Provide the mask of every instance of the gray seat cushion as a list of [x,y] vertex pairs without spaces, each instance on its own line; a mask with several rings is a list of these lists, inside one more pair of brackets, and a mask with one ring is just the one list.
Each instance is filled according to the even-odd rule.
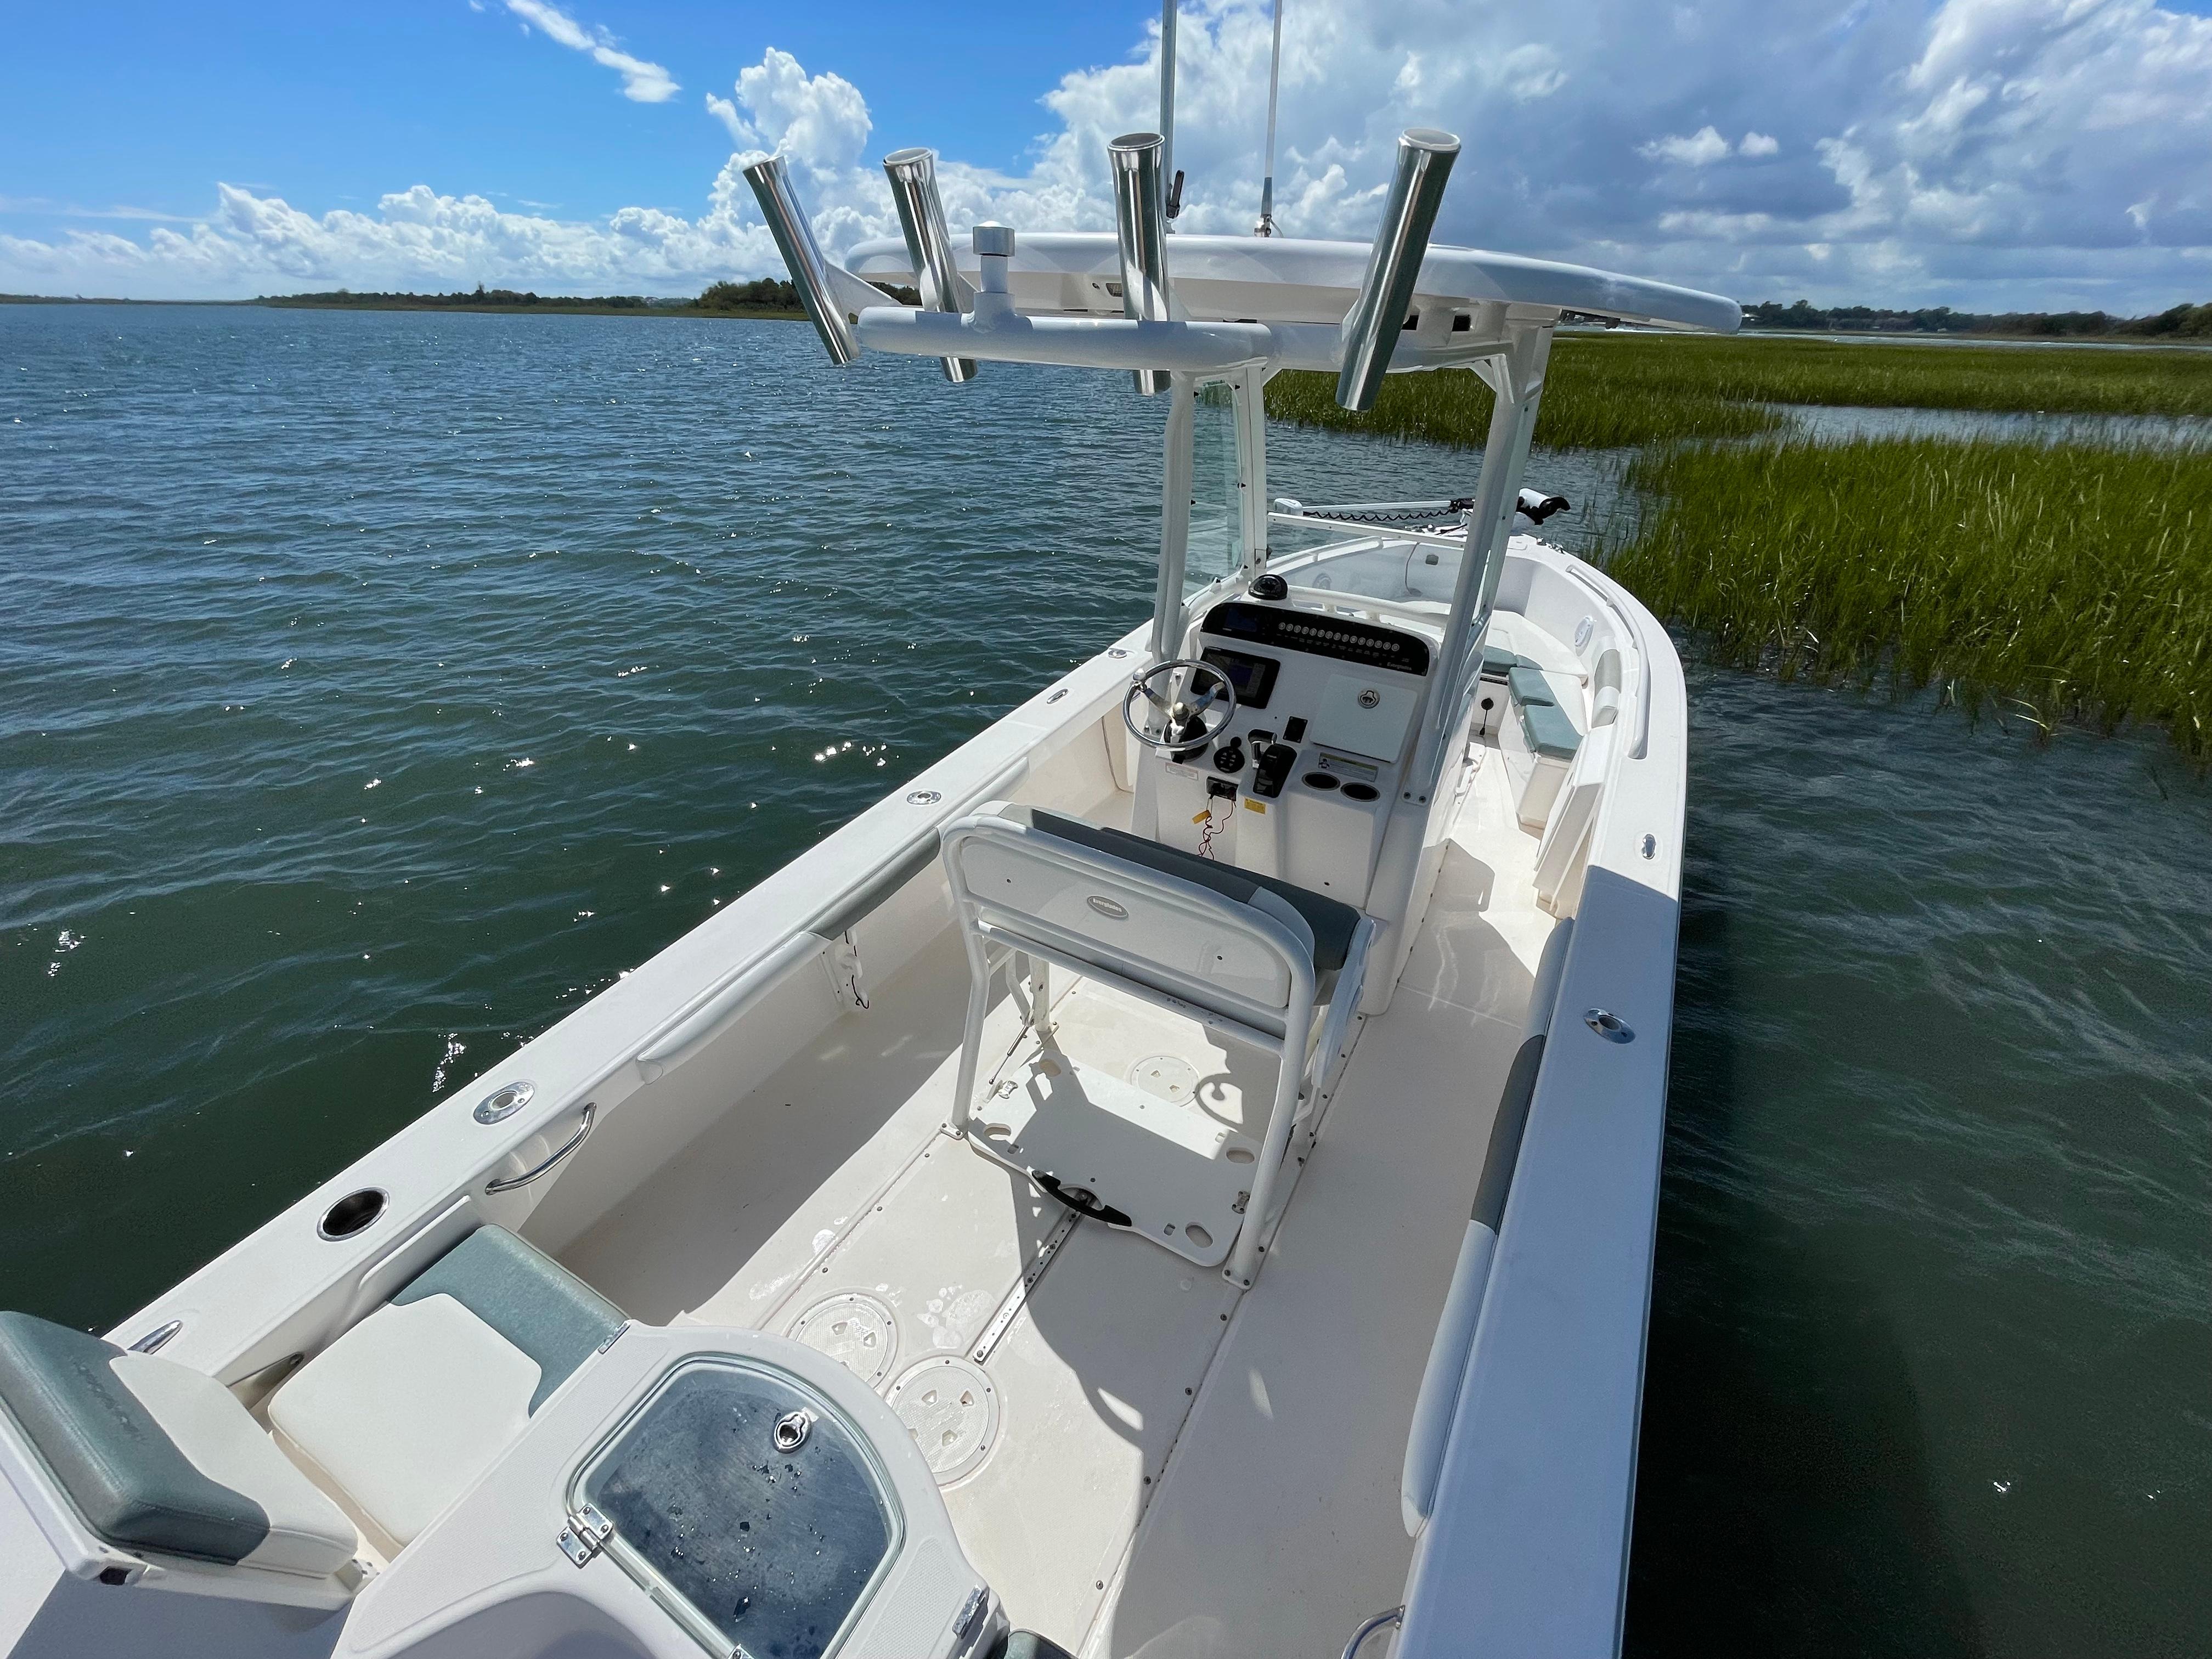
[[1306,923],[1314,939],[1314,965],[1317,976],[1342,969],[1361,914],[1352,906],[1282,880],[1201,859],[1126,832],[1088,824],[1037,808],[1026,813],[1030,826],[1056,837],[1208,889],[1243,904],[1263,888],[1291,905]]
[[1540,669],[1531,663],[1524,662],[1506,675],[1512,696],[1522,703],[1555,705],[1556,697]]
[[455,1246],[391,1299],[395,1305],[405,1305],[434,1295],[449,1295],[537,1364],[542,1375],[528,1407],[532,1412],[624,1323],[623,1311],[541,1252],[504,1228],[485,1224]]
[[259,1503],[204,1474],[160,1425],[144,1403],[118,1378],[112,1364],[125,1351],[103,1340],[17,1312],[0,1313],[0,1400],[93,1530],[114,1544],[236,1565],[259,1547],[270,1535],[270,1516]]
[[1496,680],[1504,680],[1513,669],[1534,665],[1516,653],[1501,646],[1486,644],[1482,648],[1481,677]]
[[1565,712],[1551,702],[1521,702],[1516,705],[1522,731],[1531,750],[1542,757],[1571,761],[1578,751],[1582,737]]

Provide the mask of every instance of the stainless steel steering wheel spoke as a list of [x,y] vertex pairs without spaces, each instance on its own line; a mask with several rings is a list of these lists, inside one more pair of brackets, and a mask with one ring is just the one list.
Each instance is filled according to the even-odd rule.
[[[1173,757],[1212,744],[1225,732],[1237,708],[1237,690],[1224,671],[1200,659],[1175,659],[1161,662],[1133,677],[1121,708],[1124,723],[1132,734],[1152,750]],[[1139,723],[1134,714],[1139,697],[1157,714],[1161,730],[1146,729],[1155,722]]]

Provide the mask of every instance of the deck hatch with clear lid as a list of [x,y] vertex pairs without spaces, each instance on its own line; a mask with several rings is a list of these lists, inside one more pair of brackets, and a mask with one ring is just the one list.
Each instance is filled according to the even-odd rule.
[[879,1582],[901,1541],[902,1519],[886,1474],[868,1442],[828,1400],[790,1375],[726,1356],[692,1360],[672,1370],[581,1470],[570,1501],[594,1505],[613,1527],[605,1549],[713,1650],[757,1659],[817,1659],[834,1651]]

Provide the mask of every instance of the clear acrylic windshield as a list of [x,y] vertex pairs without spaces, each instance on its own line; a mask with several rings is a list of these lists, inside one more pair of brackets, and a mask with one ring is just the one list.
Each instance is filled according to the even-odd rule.
[[1192,508],[1184,571],[1184,596],[1186,599],[1242,567],[1245,556],[1238,456],[1237,391],[1230,383],[1216,380],[1198,388],[1194,415]]

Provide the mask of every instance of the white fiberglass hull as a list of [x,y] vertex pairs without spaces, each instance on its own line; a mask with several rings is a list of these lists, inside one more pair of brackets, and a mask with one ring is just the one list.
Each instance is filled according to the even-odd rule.
[[[1395,918],[1347,1065],[1294,1146],[1298,1164],[1261,1230],[1266,1263],[1248,1291],[1151,1242],[1064,1212],[1018,1176],[943,1134],[966,984],[938,855],[938,830],[988,800],[1025,802],[1107,826],[1130,821],[1136,759],[1118,717],[1139,635],[1074,669],[118,1327],[121,1346],[176,1322],[161,1353],[223,1382],[253,1408],[476,1226],[514,1231],[644,1325],[790,1335],[828,1352],[820,1310],[842,1296],[884,1347],[839,1357],[919,1433],[917,1368],[959,1361],[992,1397],[925,1444],[961,1548],[1013,1622],[1096,1655],[1335,1654],[1363,1619],[1405,1604],[1398,1654],[1458,1652],[1471,1629],[1503,1651],[1605,1655],[1619,1645],[1664,1106],[1685,787],[1684,684],[1664,630],[1603,575],[1554,550],[1517,541],[1498,593],[1500,634],[1575,701],[1590,758],[1529,830],[1529,767],[1498,711],[1474,717],[1407,914]],[[0,1629],[23,1653],[87,1651],[65,1633],[130,1628],[133,1605],[173,1653],[422,1652],[483,1600],[434,1541],[477,1497],[393,1553],[364,1540],[365,1587],[283,1594],[176,1568],[100,1586],[97,1548],[32,1505],[0,1507],[14,1545]],[[1065,977],[1054,985],[1054,1028],[1191,1132],[1243,1133],[1250,1058],[1147,1022]],[[987,1085],[1006,1097],[1058,1066],[1001,1001],[992,1016]],[[1493,1168],[1492,1120],[1518,1085],[1527,1127]],[[516,1627],[479,1651],[549,1652],[559,1630]],[[336,1239],[323,1223],[358,1194],[368,1224]],[[1488,1231],[1467,1221],[1482,1191],[1504,1200]],[[479,1106],[525,1083],[528,1097],[504,1117]],[[550,1540],[557,1514],[513,1518]]]

